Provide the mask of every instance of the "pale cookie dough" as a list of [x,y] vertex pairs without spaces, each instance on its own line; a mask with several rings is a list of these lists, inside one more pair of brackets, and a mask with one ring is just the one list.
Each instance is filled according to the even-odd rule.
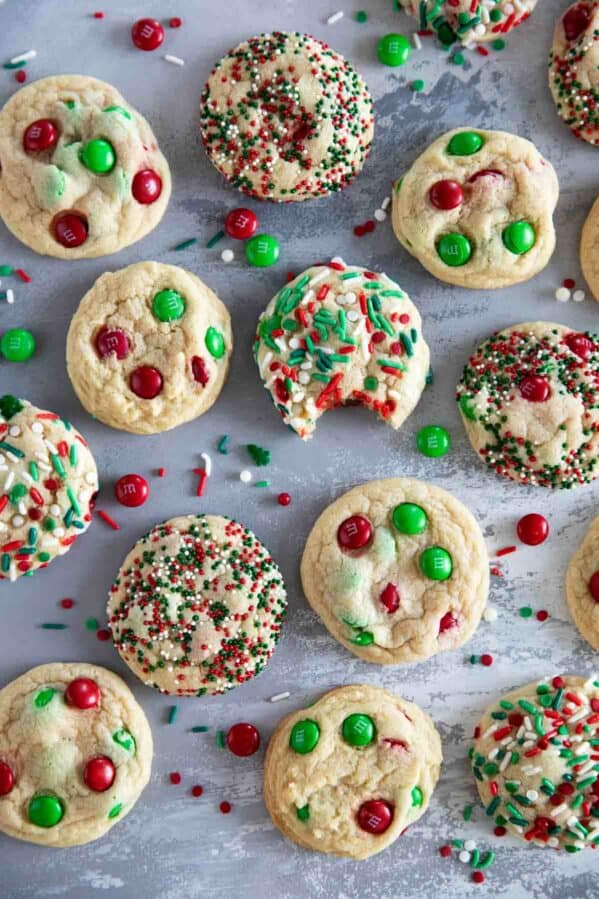
[[583,541],[572,557],[566,574],[566,596],[571,615],[580,633],[595,650],[599,650],[599,516],[591,524]]
[[166,693],[190,696],[222,693],[249,680],[262,671],[274,651],[286,612],[286,591],[280,571],[266,549],[251,531],[236,521],[213,515],[191,515],[174,518],[158,525],[135,545],[124,561],[109,594],[108,617],[115,645],[125,662],[144,683]]
[[17,238],[38,253],[68,259],[97,257],[116,252],[145,236],[157,225],[166,210],[171,190],[170,171],[149,125],[111,85],[91,77],[79,75],[60,75],[41,79],[21,89],[11,97],[0,113],[0,216]]
[[599,0],[579,0],[566,10],[558,21],[554,33],[552,46],[549,58],[549,83],[558,113],[576,136],[593,145],[599,145]]
[[417,706],[381,688],[365,685],[353,685],[331,690],[315,703],[284,718],[271,738],[265,759],[264,800],[274,824],[288,838],[308,849],[363,860],[385,849],[425,812],[438,779],[442,758],[440,737],[430,717]]
[[580,245],[580,262],[584,277],[595,299],[599,301],[599,196],[595,201],[583,226]]
[[178,267],[154,262],[141,262],[115,272],[102,275],[83,298],[72,320],[67,337],[67,367],[74,389],[84,407],[94,416],[110,426],[139,434],[159,433],[196,418],[208,410],[218,397],[227,375],[233,342],[229,312],[215,293],[196,276]]
[[358,175],[369,153],[373,136],[374,120],[372,99],[361,77],[345,59],[323,42],[306,34],[275,32],[251,38],[230,51],[212,70],[201,98],[201,134],[210,160],[231,184],[248,195],[283,202],[307,200],[342,190]]
[[35,667],[0,690],[0,831],[15,838],[52,847],[67,847],[87,843],[102,836],[132,809],[149,780],[153,753],[152,736],[146,717],[126,684],[109,670],[92,664],[59,662]]
[[555,234],[552,217],[560,191],[555,170],[530,141],[506,132],[459,128],[442,135],[422,153],[403,177],[396,182],[393,193],[392,222],[397,239],[433,275],[443,281],[465,287],[491,289],[512,285],[531,278],[547,265],[555,247]]
[[480,528],[471,513],[449,493],[431,484],[406,477],[369,481],[341,496],[320,515],[308,537],[301,563],[301,580],[306,597],[334,638],[364,660],[380,664],[397,664],[423,660],[441,651],[454,649],[467,641],[479,623],[486,602],[489,584],[488,556]]
[[312,436],[318,419],[328,408],[348,404],[364,404],[396,430],[415,407],[425,386],[429,368],[429,349],[422,335],[420,314],[406,293],[386,275],[338,262],[332,262],[311,267],[283,287],[269,303],[259,320],[254,350],[262,379],[285,423],[304,440]]
[[475,729],[470,758],[479,793],[490,822],[507,829],[511,834],[539,846],[565,850],[570,853],[599,844],[599,802],[597,795],[596,745],[599,738],[599,682],[593,678],[564,675],[544,678],[509,692],[487,709]]
[[57,557],[66,554],[81,533],[87,530],[92,519],[90,504],[98,490],[98,476],[95,461],[83,437],[71,424],[54,413],[39,409],[27,401],[10,395],[0,396],[0,577],[15,581],[19,576],[33,574],[36,569],[44,568]]
[[443,45],[448,46],[458,40],[465,44],[495,40],[502,37],[527,19],[536,6],[537,0],[519,0],[515,3],[511,0],[480,0],[472,10],[472,0],[404,0],[399,0],[400,5],[412,16],[418,19],[420,28],[433,30]]
[[567,489],[592,481],[598,475],[599,427],[598,377],[599,373],[599,336],[590,332],[579,333],[561,324],[545,322],[528,322],[509,327],[492,335],[481,344],[465,365],[456,397],[468,437],[479,458],[497,473],[522,484]]

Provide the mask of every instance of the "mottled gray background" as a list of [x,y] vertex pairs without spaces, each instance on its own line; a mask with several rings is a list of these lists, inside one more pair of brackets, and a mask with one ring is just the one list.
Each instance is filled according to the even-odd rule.
[[[110,666],[126,678],[149,717],[155,737],[154,776],[136,809],[105,838],[85,847],[57,852],[0,837],[0,896],[14,898],[104,896],[136,899],[253,896],[381,899],[476,895],[562,899],[597,895],[598,852],[563,856],[492,836],[466,763],[468,736],[485,704],[501,690],[553,672],[591,673],[596,660],[571,623],[563,596],[563,571],[595,510],[597,486],[559,494],[519,487],[496,478],[479,464],[468,445],[453,400],[454,386],[469,350],[493,329],[524,320],[558,320],[582,330],[596,325],[595,301],[560,305],[553,292],[565,276],[581,280],[577,256],[579,230],[599,186],[599,151],[574,139],[556,115],[546,82],[546,61],[554,21],[565,3],[541,0],[531,21],[508,38],[508,48],[485,59],[470,51],[462,69],[429,42],[400,69],[382,68],[375,56],[376,39],[393,29],[412,34],[414,21],[393,12],[391,0],[173,2],[7,1],[0,8],[0,61],[34,47],[39,57],[27,66],[30,79],[62,72],[89,74],[113,82],[150,121],[173,170],[174,196],[160,227],[145,240],[111,258],[71,263],[37,257],[1,228],[0,261],[22,266],[33,276],[29,286],[15,280],[16,304],[0,304],[0,329],[19,325],[33,328],[40,346],[34,359],[22,366],[0,362],[0,387],[71,418],[90,441],[105,485],[99,503],[121,522],[118,534],[99,521],[66,557],[36,577],[1,586],[0,682],[5,683],[31,666],[50,660],[89,660]],[[417,665],[383,669],[361,662],[332,641],[302,597],[297,566],[306,535],[318,512],[341,492],[365,479],[411,474],[450,488],[479,517],[491,552],[514,540],[514,524],[523,513],[539,510],[551,521],[551,539],[540,549],[522,547],[503,561],[504,579],[493,579],[490,600],[500,613],[494,626],[483,622],[468,647]],[[279,236],[282,248],[279,264],[265,271],[249,269],[237,243],[235,263],[225,266],[219,256],[227,242],[210,251],[203,247],[241,197],[226,186],[197,145],[198,99],[211,65],[242,38],[274,28],[311,31],[348,56],[364,75],[374,95],[377,121],[373,152],[359,181],[340,196],[301,205],[281,206],[253,203],[263,229]],[[263,676],[221,698],[180,701],[176,724],[166,725],[171,700],[134,681],[110,644],[100,643],[83,625],[89,615],[102,619],[107,591],[117,567],[134,540],[162,518],[203,510],[240,517],[263,539],[281,566],[289,588],[290,612],[280,646]],[[425,818],[385,852],[361,864],[312,854],[283,840],[271,823],[261,800],[263,750],[245,761],[216,748],[215,731],[243,719],[259,725],[264,745],[278,719],[334,685],[364,680],[396,690],[430,711],[443,737],[445,762],[439,785]],[[283,427],[261,385],[249,351],[256,317],[290,271],[299,272],[318,258],[337,254],[399,280],[420,308],[436,374],[436,381],[398,434],[362,409],[348,408],[329,413],[306,446]],[[65,331],[82,295],[101,273],[145,258],[186,265],[213,286],[232,312],[236,346],[230,377],[216,406],[203,418],[162,436],[136,438],[95,423],[78,405],[63,365]],[[532,139],[558,170],[562,190],[557,213],[558,246],[550,266],[531,282],[495,293],[463,290],[438,283],[397,245],[388,220],[363,240],[353,236],[352,226],[371,217],[397,176],[440,131],[465,124],[510,130]],[[181,30],[168,30],[163,49],[187,60],[184,69],[168,65],[158,53],[141,53],[130,44],[129,27],[135,19],[149,15],[184,18]],[[497,848],[498,856],[483,888],[470,883],[470,868],[437,855],[439,845],[454,836],[476,839],[480,848]],[[149,478],[152,494],[144,508],[126,511],[111,498],[114,479],[132,470]],[[241,485],[237,473],[249,463],[242,445],[257,441],[273,450],[267,490]],[[415,431],[427,422],[445,425],[453,437],[452,453],[440,460],[427,460],[415,451]],[[203,500],[195,499],[193,469],[202,450],[213,454],[214,469]],[[546,608],[552,616],[544,625],[519,618],[518,607]],[[493,667],[470,666],[467,655],[487,651],[496,657]],[[2,102],[16,89],[11,73],[0,71]],[[231,454],[216,455],[216,442],[225,432],[231,435]],[[38,629],[43,621],[66,621],[68,630],[51,632]],[[426,92],[414,96],[406,86],[416,76],[426,81]],[[293,505],[283,510],[275,501],[280,490],[292,493]],[[201,242],[183,253],[171,248],[192,235]],[[369,23],[359,26],[351,16],[360,7],[369,10]],[[267,698],[287,689],[291,698],[273,706]],[[64,595],[78,603],[69,613],[56,605]],[[167,783],[173,769],[184,775],[180,788]],[[461,809],[473,801],[473,820],[465,825]],[[339,8],[346,16],[330,27],[325,19]],[[223,798],[234,803],[229,817],[217,809]],[[188,793],[195,782],[206,788],[201,800]],[[194,723],[211,726],[206,735],[189,733]],[[159,464],[169,472],[162,481],[152,474]],[[107,13],[101,22],[90,17],[95,8]]]

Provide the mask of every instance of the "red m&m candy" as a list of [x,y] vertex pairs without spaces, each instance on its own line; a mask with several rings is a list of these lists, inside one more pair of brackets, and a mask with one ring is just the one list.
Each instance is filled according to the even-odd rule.
[[456,180],[441,180],[432,185],[429,192],[429,198],[432,205],[441,210],[450,210],[459,206],[463,201],[463,191],[461,186]]
[[64,695],[66,703],[71,706],[84,710],[90,709],[98,706],[100,699],[100,691],[96,682],[88,678],[75,678],[67,687]]
[[370,800],[363,803],[360,807],[357,814],[357,821],[360,828],[369,833],[375,835],[379,835],[383,833],[388,829],[392,822],[394,813],[391,804],[383,800]]
[[581,333],[572,332],[564,338],[564,341],[571,351],[580,357],[583,361],[587,361],[591,357],[594,347],[593,341],[588,337]]
[[151,169],[145,169],[136,173],[133,179],[132,186],[132,192],[133,196],[137,202],[144,205],[148,205],[153,203],[160,197],[162,190],[162,181],[159,175]]
[[457,626],[458,622],[453,612],[449,611],[444,614],[440,620],[439,625],[439,633],[442,633],[453,628]]
[[124,332],[120,329],[113,329],[105,327],[100,330],[97,335],[95,341],[96,350],[102,359],[113,352],[119,360],[126,358],[130,349],[130,341]]
[[591,16],[591,6],[580,3],[568,9],[562,19],[562,23],[567,41],[574,41],[588,26]]
[[139,397],[145,399],[153,399],[162,391],[163,383],[163,379],[161,374],[156,368],[149,366],[141,366],[134,370],[131,374],[129,383],[132,391]]
[[25,151],[32,153],[46,150],[52,147],[57,143],[58,137],[58,131],[53,122],[47,119],[39,119],[30,124],[24,132],[23,143]]
[[524,516],[518,521],[516,530],[519,538],[525,544],[534,546],[543,543],[547,538],[549,534],[549,526],[547,520],[541,515],[537,513],[531,513]]
[[480,178],[485,177],[503,177],[503,173],[499,170],[487,169],[483,169],[473,174],[468,180],[469,183],[473,183]]
[[199,356],[193,356],[191,362],[192,373],[194,380],[204,386],[209,382],[209,373],[204,359]]
[[5,762],[0,760],[0,797],[9,794],[13,789],[15,780],[14,778],[14,774],[11,767]]
[[86,219],[77,213],[67,212],[61,214],[55,218],[53,225],[54,236],[58,243],[67,248],[75,248],[81,245],[86,241],[88,234],[88,227]]
[[236,208],[228,213],[225,219],[225,230],[228,236],[234,239],[245,240],[251,237],[255,232],[258,225],[258,218],[252,210],[245,208]]
[[589,590],[594,600],[599,603],[599,571],[595,571],[591,577],[589,583]]
[[143,505],[146,501],[149,495],[149,486],[147,481],[141,476],[137,474],[129,474],[120,478],[115,485],[115,493],[117,501],[127,507],[137,507]]
[[246,757],[255,753],[258,749],[260,745],[260,735],[257,729],[254,725],[242,722],[234,725],[229,729],[226,738],[226,742],[230,751],[237,756],[242,757]]
[[380,596],[380,601],[386,609],[389,614],[394,613],[399,608],[400,602],[400,595],[396,586],[392,583],[388,583],[381,593]]
[[132,27],[131,32],[132,40],[135,46],[144,51],[152,51],[156,49],[163,43],[164,37],[164,30],[161,24],[157,20],[150,18],[139,19]]
[[96,792],[103,792],[110,788],[115,778],[115,767],[111,760],[105,756],[99,756],[89,760],[85,766],[83,776],[84,781],[89,788]]
[[363,516],[355,515],[344,520],[340,525],[337,531],[337,540],[341,548],[347,550],[355,550],[360,549],[368,545],[372,538],[373,529],[371,524],[368,519]]
[[546,378],[536,375],[524,377],[519,386],[520,393],[523,398],[531,402],[544,402],[549,398],[550,392],[549,384]]

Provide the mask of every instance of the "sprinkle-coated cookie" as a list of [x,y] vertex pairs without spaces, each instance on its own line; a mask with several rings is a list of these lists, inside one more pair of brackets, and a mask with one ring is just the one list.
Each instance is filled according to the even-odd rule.
[[571,615],[580,633],[594,649],[599,651],[599,516],[590,525],[582,543],[571,558],[566,577],[566,596]]
[[558,113],[577,137],[594,145],[599,145],[599,0],[579,0],[567,8],[558,21],[554,32],[553,43],[549,59],[549,83]]
[[419,20],[419,27],[423,30],[433,29],[442,44],[448,46],[458,40],[465,44],[473,41],[482,42],[499,39],[524,22],[535,8],[537,0],[470,0],[399,0],[400,5],[411,15]]
[[587,283],[595,299],[599,301],[599,196],[592,207],[582,229],[580,245],[580,261],[582,270]]

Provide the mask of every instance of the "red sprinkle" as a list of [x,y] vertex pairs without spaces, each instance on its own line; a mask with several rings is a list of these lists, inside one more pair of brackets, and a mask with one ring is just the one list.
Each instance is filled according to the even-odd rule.
[[505,827],[503,826],[496,826],[494,829],[494,834],[498,837],[502,837],[506,835],[507,831]]
[[172,17],[169,21],[169,26],[172,28],[177,28],[181,27],[182,23],[182,19],[179,17]]
[[100,11],[97,11],[93,13],[93,17],[96,19],[103,19],[105,16],[104,12]]
[[232,805],[227,801],[222,801],[219,806],[220,811],[224,814],[228,814],[231,810],[232,809]]
[[490,654],[486,653],[482,655],[481,654],[480,660],[483,665],[487,666],[491,666],[493,663],[493,656]]
[[109,515],[100,509],[96,509],[96,514],[107,524],[114,530],[120,530],[120,525],[113,520]]
[[71,609],[74,605],[75,604],[73,599],[69,598],[65,598],[61,600],[59,604],[62,608],[67,609]]
[[111,633],[107,628],[103,628],[96,631],[96,636],[99,641],[104,642],[108,641],[111,637]]
[[194,468],[193,473],[199,476],[199,479],[196,491],[196,496],[200,497],[203,495],[206,483],[208,477],[207,473],[205,469]]
[[181,774],[178,772],[171,772],[169,776],[170,782],[175,785],[179,784],[181,782],[182,778]]
[[485,879],[485,874],[481,871],[474,871],[472,874],[472,879],[474,883],[480,884],[484,883]]
[[293,272],[289,271],[288,270],[286,277],[287,283],[289,283],[294,280],[295,276]]
[[162,467],[160,467],[157,472],[157,475],[160,477],[164,477],[166,474],[166,468]]
[[549,615],[549,613],[545,610],[539,610],[536,614],[537,621],[538,620],[542,622],[548,619]]
[[278,501],[279,505],[284,506],[288,506],[291,502],[291,497],[289,493],[283,492],[278,495]]
[[485,57],[489,55],[489,51],[485,48],[479,45],[476,49],[479,54]]
[[21,280],[25,282],[26,283],[30,283],[32,279],[31,278],[24,270],[19,268],[15,270],[15,272]]
[[21,84],[25,82],[27,78],[27,75],[25,69],[21,69],[17,71],[16,71],[14,76],[16,81]]
[[440,855],[445,858],[449,857],[452,853],[452,849],[449,845],[445,845],[441,847],[440,846],[439,853]]
[[573,279],[571,278],[567,278],[563,280],[563,286],[568,289],[571,289],[575,287],[576,283],[577,282]]
[[201,796],[202,795],[204,791],[202,786],[200,785],[194,785],[191,791],[193,796],[197,798]]
[[500,549],[494,554],[498,557],[512,553],[516,551],[517,547],[512,545]]

